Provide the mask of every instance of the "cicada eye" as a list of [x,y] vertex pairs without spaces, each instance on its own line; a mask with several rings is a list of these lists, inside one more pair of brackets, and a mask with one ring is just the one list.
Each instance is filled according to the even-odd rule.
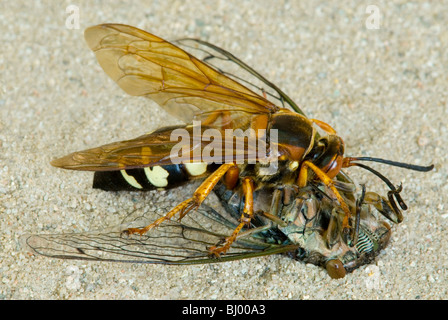
[[330,277],[334,279],[337,279],[345,277],[346,273],[346,271],[342,263],[339,259],[331,259],[333,260],[329,260],[326,264],[326,269]]

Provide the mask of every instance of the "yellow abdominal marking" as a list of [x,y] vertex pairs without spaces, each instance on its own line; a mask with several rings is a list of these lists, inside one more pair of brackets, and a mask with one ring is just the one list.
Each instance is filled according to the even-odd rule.
[[207,168],[207,163],[203,162],[199,163],[185,163],[185,168],[190,175],[193,176],[197,176],[201,175],[206,172]]
[[150,183],[156,187],[163,188],[161,187],[165,187],[169,184],[167,178],[169,175],[168,171],[165,170],[165,169],[160,166],[155,166],[153,167],[145,167],[144,170],[146,176]]
[[143,187],[138,183],[134,177],[127,174],[125,170],[120,170],[121,173],[124,179],[132,186],[138,189],[142,189]]

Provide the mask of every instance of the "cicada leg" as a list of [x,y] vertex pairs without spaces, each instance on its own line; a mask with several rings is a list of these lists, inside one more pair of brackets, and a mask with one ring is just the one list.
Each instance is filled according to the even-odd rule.
[[235,229],[230,236],[225,238],[223,243],[219,246],[214,246],[210,247],[209,251],[211,255],[218,257],[228,251],[231,245],[236,239],[239,233],[244,226],[249,224],[254,215],[254,203],[253,198],[254,186],[253,179],[249,177],[245,177],[242,181],[243,191],[245,198],[244,207],[243,212],[241,216],[239,225]]
[[284,195],[285,190],[275,189],[272,194],[272,198],[270,207],[268,212],[264,211],[259,212],[258,214],[267,218],[270,222],[269,224],[275,223],[277,225],[284,226],[287,224],[279,217],[282,205],[284,204],[282,202]]
[[273,224],[282,226],[286,226],[286,224],[279,216],[282,199],[284,190],[275,189],[272,198],[270,207],[269,212],[262,211],[255,213],[266,218],[270,221],[262,226],[254,228],[249,229],[245,231],[241,232],[237,235],[236,240],[242,238],[255,234],[259,233],[272,228]]
[[262,226],[257,228],[250,229],[239,234],[238,239],[242,234],[246,235],[252,234],[266,230],[270,228],[274,225],[282,227],[286,227],[288,223],[283,220],[281,216],[284,215],[284,206],[287,206],[298,200],[299,196],[294,188],[285,187],[280,189],[275,189],[272,194],[272,198],[270,206],[268,212],[264,211],[260,211],[255,214],[265,217],[269,221],[266,226]]
[[389,191],[388,194],[389,200],[373,192],[368,192],[366,193],[364,202],[368,204],[372,205],[384,216],[391,221],[395,223],[399,223],[403,221],[403,216],[401,212],[397,207],[394,201],[393,197],[395,192],[401,191],[401,187],[397,190],[393,191]]
[[327,228],[323,234],[323,238],[324,238],[329,249],[330,249],[340,240],[339,225],[339,220],[337,214],[337,210],[333,209]]
[[351,247],[355,246],[358,241],[359,235],[359,231],[361,218],[361,214],[362,206],[364,203],[366,192],[366,188],[364,184],[361,185],[362,190],[361,195],[356,201],[356,206],[355,223],[354,230],[351,243],[350,244]]
[[129,228],[123,232],[129,235],[136,233],[142,235],[144,234],[153,228],[159,226],[163,222],[167,220],[171,220],[176,214],[179,214],[179,221],[190,211],[199,207],[201,204],[207,197],[221,178],[231,169],[237,167],[232,163],[228,164],[224,164],[222,165],[206,179],[202,183],[195,191],[192,198],[187,199],[175,207],[164,216],[156,220],[152,223],[142,228]]

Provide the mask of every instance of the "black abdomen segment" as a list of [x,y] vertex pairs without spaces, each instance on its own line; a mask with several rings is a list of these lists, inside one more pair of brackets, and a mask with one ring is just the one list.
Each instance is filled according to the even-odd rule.
[[131,169],[114,171],[97,171],[94,175],[93,188],[97,188],[109,191],[145,191],[163,188],[171,188],[179,186],[193,178],[204,175],[210,168],[206,163],[193,163],[191,164],[178,164]]

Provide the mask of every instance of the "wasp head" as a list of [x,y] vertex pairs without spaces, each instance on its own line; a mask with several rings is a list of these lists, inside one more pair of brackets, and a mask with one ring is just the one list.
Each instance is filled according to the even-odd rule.
[[310,160],[331,178],[334,178],[338,174],[341,169],[343,165],[344,156],[344,142],[339,136],[335,135],[328,135],[319,139],[310,152],[307,156],[308,160]]

